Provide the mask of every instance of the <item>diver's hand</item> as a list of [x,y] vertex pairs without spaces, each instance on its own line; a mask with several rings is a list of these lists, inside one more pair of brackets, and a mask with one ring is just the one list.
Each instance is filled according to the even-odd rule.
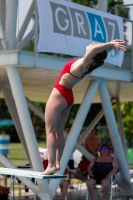
[[112,46],[112,47],[117,54],[118,52],[118,50],[123,51],[125,52],[127,49],[127,42],[123,40],[115,39],[117,40],[114,40],[110,42]]

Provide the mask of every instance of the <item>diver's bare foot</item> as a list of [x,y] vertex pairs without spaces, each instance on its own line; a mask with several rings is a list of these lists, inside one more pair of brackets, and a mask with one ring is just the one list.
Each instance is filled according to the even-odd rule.
[[59,170],[55,167],[50,167],[52,168],[47,167],[47,168],[43,173],[42,171],[41,175],[52,175],[54,174]]
[[60,166],[58,165],[56,165],[57,171],[60,170]]

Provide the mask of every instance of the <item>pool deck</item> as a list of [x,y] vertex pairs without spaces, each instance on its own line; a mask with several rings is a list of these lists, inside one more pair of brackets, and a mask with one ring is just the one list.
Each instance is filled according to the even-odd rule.
[[[74,189],[68,189],[67,198],[66,200],[86,200],[87,190],[86,184],[84,183],[81,183],[73,185],[74,187]],[[11,193],[11,200],[35,200],[33,192],[29,190],[27,193],[23,188],[20,192],[20,190],[15,190],[14,194],[14,196],[12,191]],[[113,185],[112,194],[112,200],[133,200],[133,193],[132,195],[127,194],[125,196],[123,192],[118,192],[116,187],[114,186]],[[96,199],[98,200],[102,200],[102,188],[100,187],[96,189]],[[60,197],[61,193],[60,188],[58,188],[53,200],[60,200]],[[110,193],[109,195],[107,200],[110,200]],[[90,196],[88,196],[88,200],[91,200]],[[36,200],[40,200],[40,198],[36,197]]]

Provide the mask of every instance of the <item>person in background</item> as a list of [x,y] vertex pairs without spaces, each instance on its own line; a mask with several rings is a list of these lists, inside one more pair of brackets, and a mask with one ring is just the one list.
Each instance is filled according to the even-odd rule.
[[74,178],[81,180],[87,180],[88,178],[88,171],[87,170],[89,166],[90,162],[84,155],[82,155],[82,159],[79,163],[77,169],[77,170],[74,174]]
[[96,129],[94,129],[96,128],[92,129],[90,133],[85,139],[83,143],[84,148],[91,152],[92,154],[96,156],[97,155],[101,145],[101,140],[96,134]]
[[89,178],[86,182],[90,195],[92,200],[96,200],[95,195],[95,185],[97,184],[101,184],[103,188],[103,200],[107,200],[108,192],[109,192],[110,180],[111,176],[117,171],[118,167],[116,160],[117,159],[112,158],[109,154],[109,149],[107,145],[105,144],[103,144],[100,149],[100,156],[99,156],[95,158],[91,161],[89,166],[88,168],[88,172],[90,177]]
[[69,184],[69,181],[67,180],[62,180],[60,184],[61,191],[61,195],[60,200],[65,200],[65,198],[67,195],[68,188]]

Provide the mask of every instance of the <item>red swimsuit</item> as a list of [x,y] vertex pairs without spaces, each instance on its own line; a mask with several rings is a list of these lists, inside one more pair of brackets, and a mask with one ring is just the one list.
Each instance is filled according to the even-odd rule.
[[56,88],[62,95],[66,100],[68,104],[67,108],[68,107],[69,107],[73,105],[74,99],[73,93],[72,89],[69,89],[59,84],[59,82],[62,76],[66,73],[70,73],[70,71],[71,65],[77,60],[72,60],[68,62],[67,62],[60,74],[55,84],[54,83],[54,88]]
[[70,70],[71,66],[77,59],[76,60],[72,60],[67,62],[65,65],[58,78],[54,85],[54,89],[55,87],[62,95],[66,100],[68,104],[67,108],[72,106],[74,101],[74,98],[72,89],[69,89],[59,84],[59,82],[61,78],[65,73],[69,73],[70,74],[76,78],[82,78],[87,74],[89,73],[89,69],[82,77],[77,77],[70,73]]

